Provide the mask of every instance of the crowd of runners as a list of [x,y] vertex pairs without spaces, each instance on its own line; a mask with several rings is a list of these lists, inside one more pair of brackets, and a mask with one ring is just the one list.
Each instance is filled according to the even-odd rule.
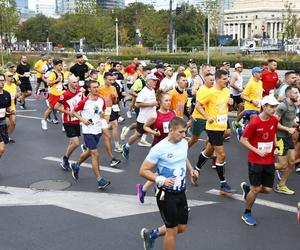
[[[286,72],[282,80],[278,77],[276,60],[271,59],[266,62],[251,69],[251,77],[247,83],[243,76],[243,64],[238,61],[235,65],[225,62],[214,67],[204,63],[200,67],[192,60],[187,61],[187,65],[180,65],[175,69],[170,64],[158,61],[153,68],[134,56],[131,63],[125,67],[120,61],[114,61],[110,58],[93,66],[85,55],[77,54],[75,65],[67,65],[63,60],[42,54],[32,70],[25,56],[21,56],[18,66],[8,61],[4,75],[0,73],[0,158],[3,154],[7,143],[15,143],[14,132],[16,125],[16,108],[27,109],[26,99],[33,94],[35,98],[44,98],[47,104],[41,123],[41,129],[47,133],[49,123],[57,124],[61,121],[68,143],[60,165],[64,171],[70,171],[74,179],[79,180],[80,165],[90,157],[98,189],[105,189],[112,183],[102,175],[99,163],[98,143],[101,135],[105,138],[105,149],[110,158],[110,167],[117,167],[121,161],[117,154],[121,154],[126,162],[130,159],[130,146],[136,142],[139,146],[151,148],[140,168],[139,174],[146,179],[145,184],[135,184],[139,202],[144,203],[147,191],[154,185],[157,202],[164,225],[153,229],[142,228],[141,233],[145,249],[153,249],[155,239],[165,235],[165,249],[175,249],[176,234],[186,231],[189,211],[185,194],[187,172],[190,176],[191,183],[196,185],[204,165],[209,160],[217,176],[221,195],[233,195],[237,191],[226,181],[225,174],[226,158],[223,141],[233,140],[232,132],[248,151],[248,165],[249,181],[240,183],[245,201],[245,210],[241,218],[247,225],[254,226],[256,221],[252,214],[252,207],[258,194],[274,191],[286,195],[296,194],[294,188],[287,185],[289,176],[300,171],[300,135],[299,131],[300,83],[300,69]],[[196,161],[194,156],[188,154],[189,148],[196,144],[203,133],[207,134],[204,148],[200,150]],[[70,164],[69,160],[72,154],[78,147],[83,151],[75,163]],[[36,88],[32,90],[31,75],[34,70],[36,74]],[[228,113],[236,110],[237,115],[233,122],[229,122]],[[132,123],[119,129],[125,119],[130,119]],[[300,224],[300,215],[298,211],[297,218]],[[82,133],[84,144],[80,143]],[[279,180],[274,184],[275,177]],[[234,65],[234,71],[229,70]]]

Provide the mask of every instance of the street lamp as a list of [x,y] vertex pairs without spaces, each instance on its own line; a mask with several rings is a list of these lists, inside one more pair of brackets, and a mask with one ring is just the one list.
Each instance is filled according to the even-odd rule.
[[119,54],[119,50],[118,37],[118,22],[119,22],[118,18],[115,19],[116,31],[116,56],[120,55]]

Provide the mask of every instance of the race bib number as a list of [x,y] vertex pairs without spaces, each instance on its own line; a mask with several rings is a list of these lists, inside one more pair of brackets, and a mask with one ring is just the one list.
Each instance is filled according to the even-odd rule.
[[258,143],[258,149],[263,152],[267,153],[271,153],[273,149],[273,142],[269,142],[265,143]]
[[169,122],[163,122],[163,132],[165,133],[169,133]]
[[105,115],[108,116],[112,115],[111,114],[111,112],[112,108],[110,107],[106,107],[105,111]]
[[120,112],[120,110],[119,105],[115,104],[116,105],[112,105],[112,110],[115,112]]
[[0,118],[1,118],[5,117],[6,112],[6,108],[2,108],[1,110],[0,108]]
[[25,72],[24,75],[26,77],[30,77],[30,72]]
[[80,80],[82,81],[79,81],[79,86],[82,86],[80,87],[84,86],[84,81]]
[[93,125],[100,126],[101,128],[101,119],[97,118],[92,118]]
[[173,174],[175,178],[173,189],[173,190],[177,190],[178,191],[182,190],[185,184],[185,170],[183,169],[178,169],[174,170]]
[[217,122],[219,125],[223,125],[227,124],[227,122],[228,116],[226,115],[218,115],[217,118]]
[[60,83],[56,85],[56,91],[62,91],[63,88],[61,83]]

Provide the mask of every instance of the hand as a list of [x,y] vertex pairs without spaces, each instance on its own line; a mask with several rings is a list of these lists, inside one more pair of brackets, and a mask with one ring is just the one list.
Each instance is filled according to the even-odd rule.
[[158,106],[158,102],[156,101],[151,103],[153,107],[154,106]]
[[161,134],[159,130],[155,129],[153,135],[156,136],[161,136]]
[[207,120],[209,124],[212,124],[214,122],[214,118],[211,117],[210,116]]
[[83,121],[81,122],[87,126],[94,124],[89,120],[84,118],[80,121]]
[[234,103],[233,99],[231,98],[229,98],[228,101],[228,105],[232,106]]
[[261,157],[264,157],[268,154],[266,152],[259,150],[258,149],[256,153]]
[[288,133],[290,133],[292,136],[296,131],[296,129],[294,128],[289,128],[287,129]]
[[258,101],[254,101],[252,102],[256,107],[260,107],[260,102]]
[[277,148],[275,148],[274,153],[274,155],[279,155],[279,149]]
[[191,169],[190,172],[191,179],[191,183],[195,186],[197,186],[198,176],[199,178],[199,172],[197,170]]
[[164,186],[174,186],[175,182],[175,179],[171,178],[166,178],[164,184]]
[[60,75],[56,80],[56,82],[61,82],[62,81],[62,77]]

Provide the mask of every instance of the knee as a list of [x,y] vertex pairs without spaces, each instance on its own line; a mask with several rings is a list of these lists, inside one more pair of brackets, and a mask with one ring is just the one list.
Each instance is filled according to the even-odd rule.
[[186,231],[187,227],[187,225],[184,225],[180,224],[182,225],[178,225],[177,230],[178,233],[184,233],[182,232]]
[[4,143],[0,143],[0,157],[4,154],[5,150],[5,148]]
[[74,147],[78,147],[80,145],[80,141],[79,140],[75,140],[71,142],[74,146]]
[[252,191],[255,195],[259,193],[263,190],[262,186],[258,186],[260,187],[251,187],[251,193]]
[[266,187],[263,188],[265,193],[270,193],[272,190],[272,188]]
[[225,160],[225,152],[224,151],[219,153],[218,152],[217,157],[220,162],[224,162]]
[[94,157],[98,157],[99,155],[98,151],[96,150],[91,150],[91,156]]

